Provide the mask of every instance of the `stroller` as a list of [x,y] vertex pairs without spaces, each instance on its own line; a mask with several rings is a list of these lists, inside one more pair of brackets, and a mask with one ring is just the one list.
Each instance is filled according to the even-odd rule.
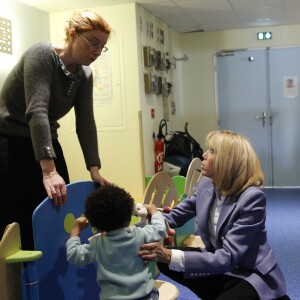
[[[165,148],[165,152],[163,166],[163,171],[166,171],[171,176],[180,175],[185,177],[190,163],[195,157],[199,157],[202,161],[203,150],[198,142],[189,134],[188,129],[188,122],[185,123],[185,128],[184,132],[180,131],[173,131],[167,132],[167,124],[164,119],[160,121],[159,130],[159,135],[164,138]],[[166,126],[166,134],[163,136],[162,129]]]

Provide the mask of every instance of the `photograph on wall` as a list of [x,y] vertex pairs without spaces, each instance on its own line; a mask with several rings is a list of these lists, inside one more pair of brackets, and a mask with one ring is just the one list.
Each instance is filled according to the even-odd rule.
[[283,78],[284,90],[284,97],[287,98],[293,98],[298,97],[298,76],[287,76]]

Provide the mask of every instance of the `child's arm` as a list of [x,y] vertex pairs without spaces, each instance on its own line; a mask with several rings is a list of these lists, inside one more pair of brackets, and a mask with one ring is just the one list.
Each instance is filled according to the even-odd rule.
[[158,241],[162,239],[165,236],[166,232],[166,228],[165,221],[163,215],[159,212],[158,211],[157,207],[153,204],[144,204],[147,210],[148,216],[147,214],[148,221],[149,219],[149,224],[143,227],[142,229],[144,233],[145,237],[145,241],[148,242]]
[[74,222],[73,226],[71,230],[70,237],[66,243],[66,255],[68,262],[74,265],[85,265],[90,263],[94,261],[95,257],[95,252],[91,244],[81,244],[80,235],[81,231],[83,231],[89,224],[88,220],[84,217],[78,217]]
[[88,228],[89,223],[87,219],[88,218],[82,217],[78,217],[74,222],[70,235],[70,237],[78,236],[79,238],[81,231],[83,231],[87,226]]

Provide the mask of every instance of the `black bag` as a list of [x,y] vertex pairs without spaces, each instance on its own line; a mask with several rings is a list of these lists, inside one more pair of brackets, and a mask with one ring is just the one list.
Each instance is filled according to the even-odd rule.
[[179,131],[169,132],[168,137],[164,137],[165,145],[165,157],[164,162],[171,164],[180,168],[179,175],[186,176],[187,171],[190,163],[195,157],[199,157],[202,161],[203,150],[200,145],[189,133],[187,128],[189,123],[185,122],[185,132]]

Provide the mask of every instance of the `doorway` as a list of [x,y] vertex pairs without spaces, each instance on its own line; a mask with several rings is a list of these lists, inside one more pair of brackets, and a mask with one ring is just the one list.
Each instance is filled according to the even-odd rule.
[[218,99],[217,104],[219,128],[231,130],[242,133],[249,138],[259,157],[265,177],[265,186],[300,186],[300,165],[298,161],[298,151],[300,151],[300,103],[298,90],[300,74],[300,47],[292,48],[270,48],[254,50],[225,51],[217,54],[216,60],[217,84]]

